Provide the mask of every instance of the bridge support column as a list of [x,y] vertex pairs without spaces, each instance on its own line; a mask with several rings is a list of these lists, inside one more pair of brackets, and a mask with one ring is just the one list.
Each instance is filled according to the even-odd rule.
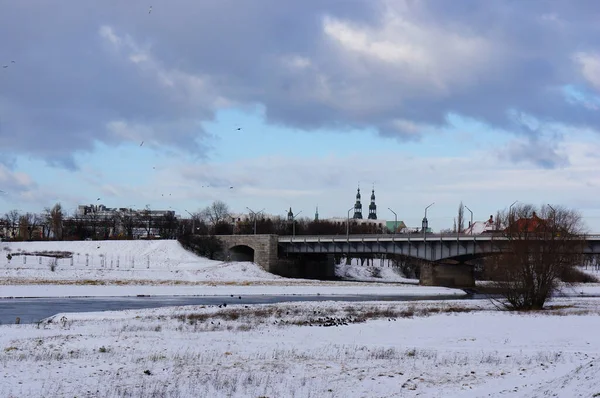
[[459,288],[475,286],[474,269],[471,265],[461,264],[425,263],[421,267],[420,280],[420,284],[426,286],[432,286],[455,287]]

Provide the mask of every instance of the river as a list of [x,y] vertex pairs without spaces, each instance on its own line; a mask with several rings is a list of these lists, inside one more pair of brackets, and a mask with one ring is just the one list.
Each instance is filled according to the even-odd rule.
[[399,301],[436,300],[448,300],[484,298],[484,295],[456,296],[432,296],[426,297],[418,296],[384,296],[362,295],[341,296],[307,295],[255,295],[251,296],[168,296],[133,297],[54,298],[30,298],[0,299],[0,324],[13,324],[18,316],[21,323],[35,323],[58,313],[108,311],[190,305],[246,304],[268,304],[286,302],[309,301]]

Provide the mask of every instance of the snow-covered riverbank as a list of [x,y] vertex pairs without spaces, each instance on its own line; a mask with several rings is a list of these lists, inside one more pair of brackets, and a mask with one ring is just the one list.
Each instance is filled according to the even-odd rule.
[[386,302],[364,303],[312,302],[246,306],[165,308],[148,310],[58,315],[39,325],[0,325],[0,396],[12,397],[67,396],[107,397],[137,397],[160,396],[183,397],[411,397],[415,396],[438,397],[540,397],[546,394],[562,397],[590,397],[599,392],[597,385],[600,369],[600,342],[597,338],[599,301],[591,299],[561,300],[552,303],[558,307],[542,313],[517,314],[495,311],[487,301],[392,303]]

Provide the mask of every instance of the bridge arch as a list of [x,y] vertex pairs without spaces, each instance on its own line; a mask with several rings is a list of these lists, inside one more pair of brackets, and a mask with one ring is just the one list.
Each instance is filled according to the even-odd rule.
[[217,237],[223,243],[222,252],[217,258],[224,260],[229,259],[235,261],[251,261],[257,264],[265,270],[269,272],[274,272],[277,267],[278,259],[278,239],[277,235],[221,235]]
[[255,249],[247,245],[243,244],[238,244],[228,248],[228,257],[230,261],[247,262],[255,262]]

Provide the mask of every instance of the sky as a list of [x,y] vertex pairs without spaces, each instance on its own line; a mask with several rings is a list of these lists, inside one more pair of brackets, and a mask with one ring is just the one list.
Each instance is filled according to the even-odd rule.
[[392,210],[409,226],[420,226],[426,206],[430,226],[435,230],[451,228],[461,201],[471,209],[475,221],[483,220],[514,202],[561,205],[580,210],[590,232],[600,232],[600,135],[600,7],[595,0],[559,1],[395,0],[309,0],[301,2],[212,0],[102,1],[0,0],[0,215],[13,209],[38,213],[58,202],[70,213],[80,204],[173,210],[184,217],[221,199],[235,212],[261,211],[282,216],[290,208],[301,217],[313,217],[317,206],[320,218],[346,217],[360,185],[365,218],[373,187],[380,219],[395,220]]

